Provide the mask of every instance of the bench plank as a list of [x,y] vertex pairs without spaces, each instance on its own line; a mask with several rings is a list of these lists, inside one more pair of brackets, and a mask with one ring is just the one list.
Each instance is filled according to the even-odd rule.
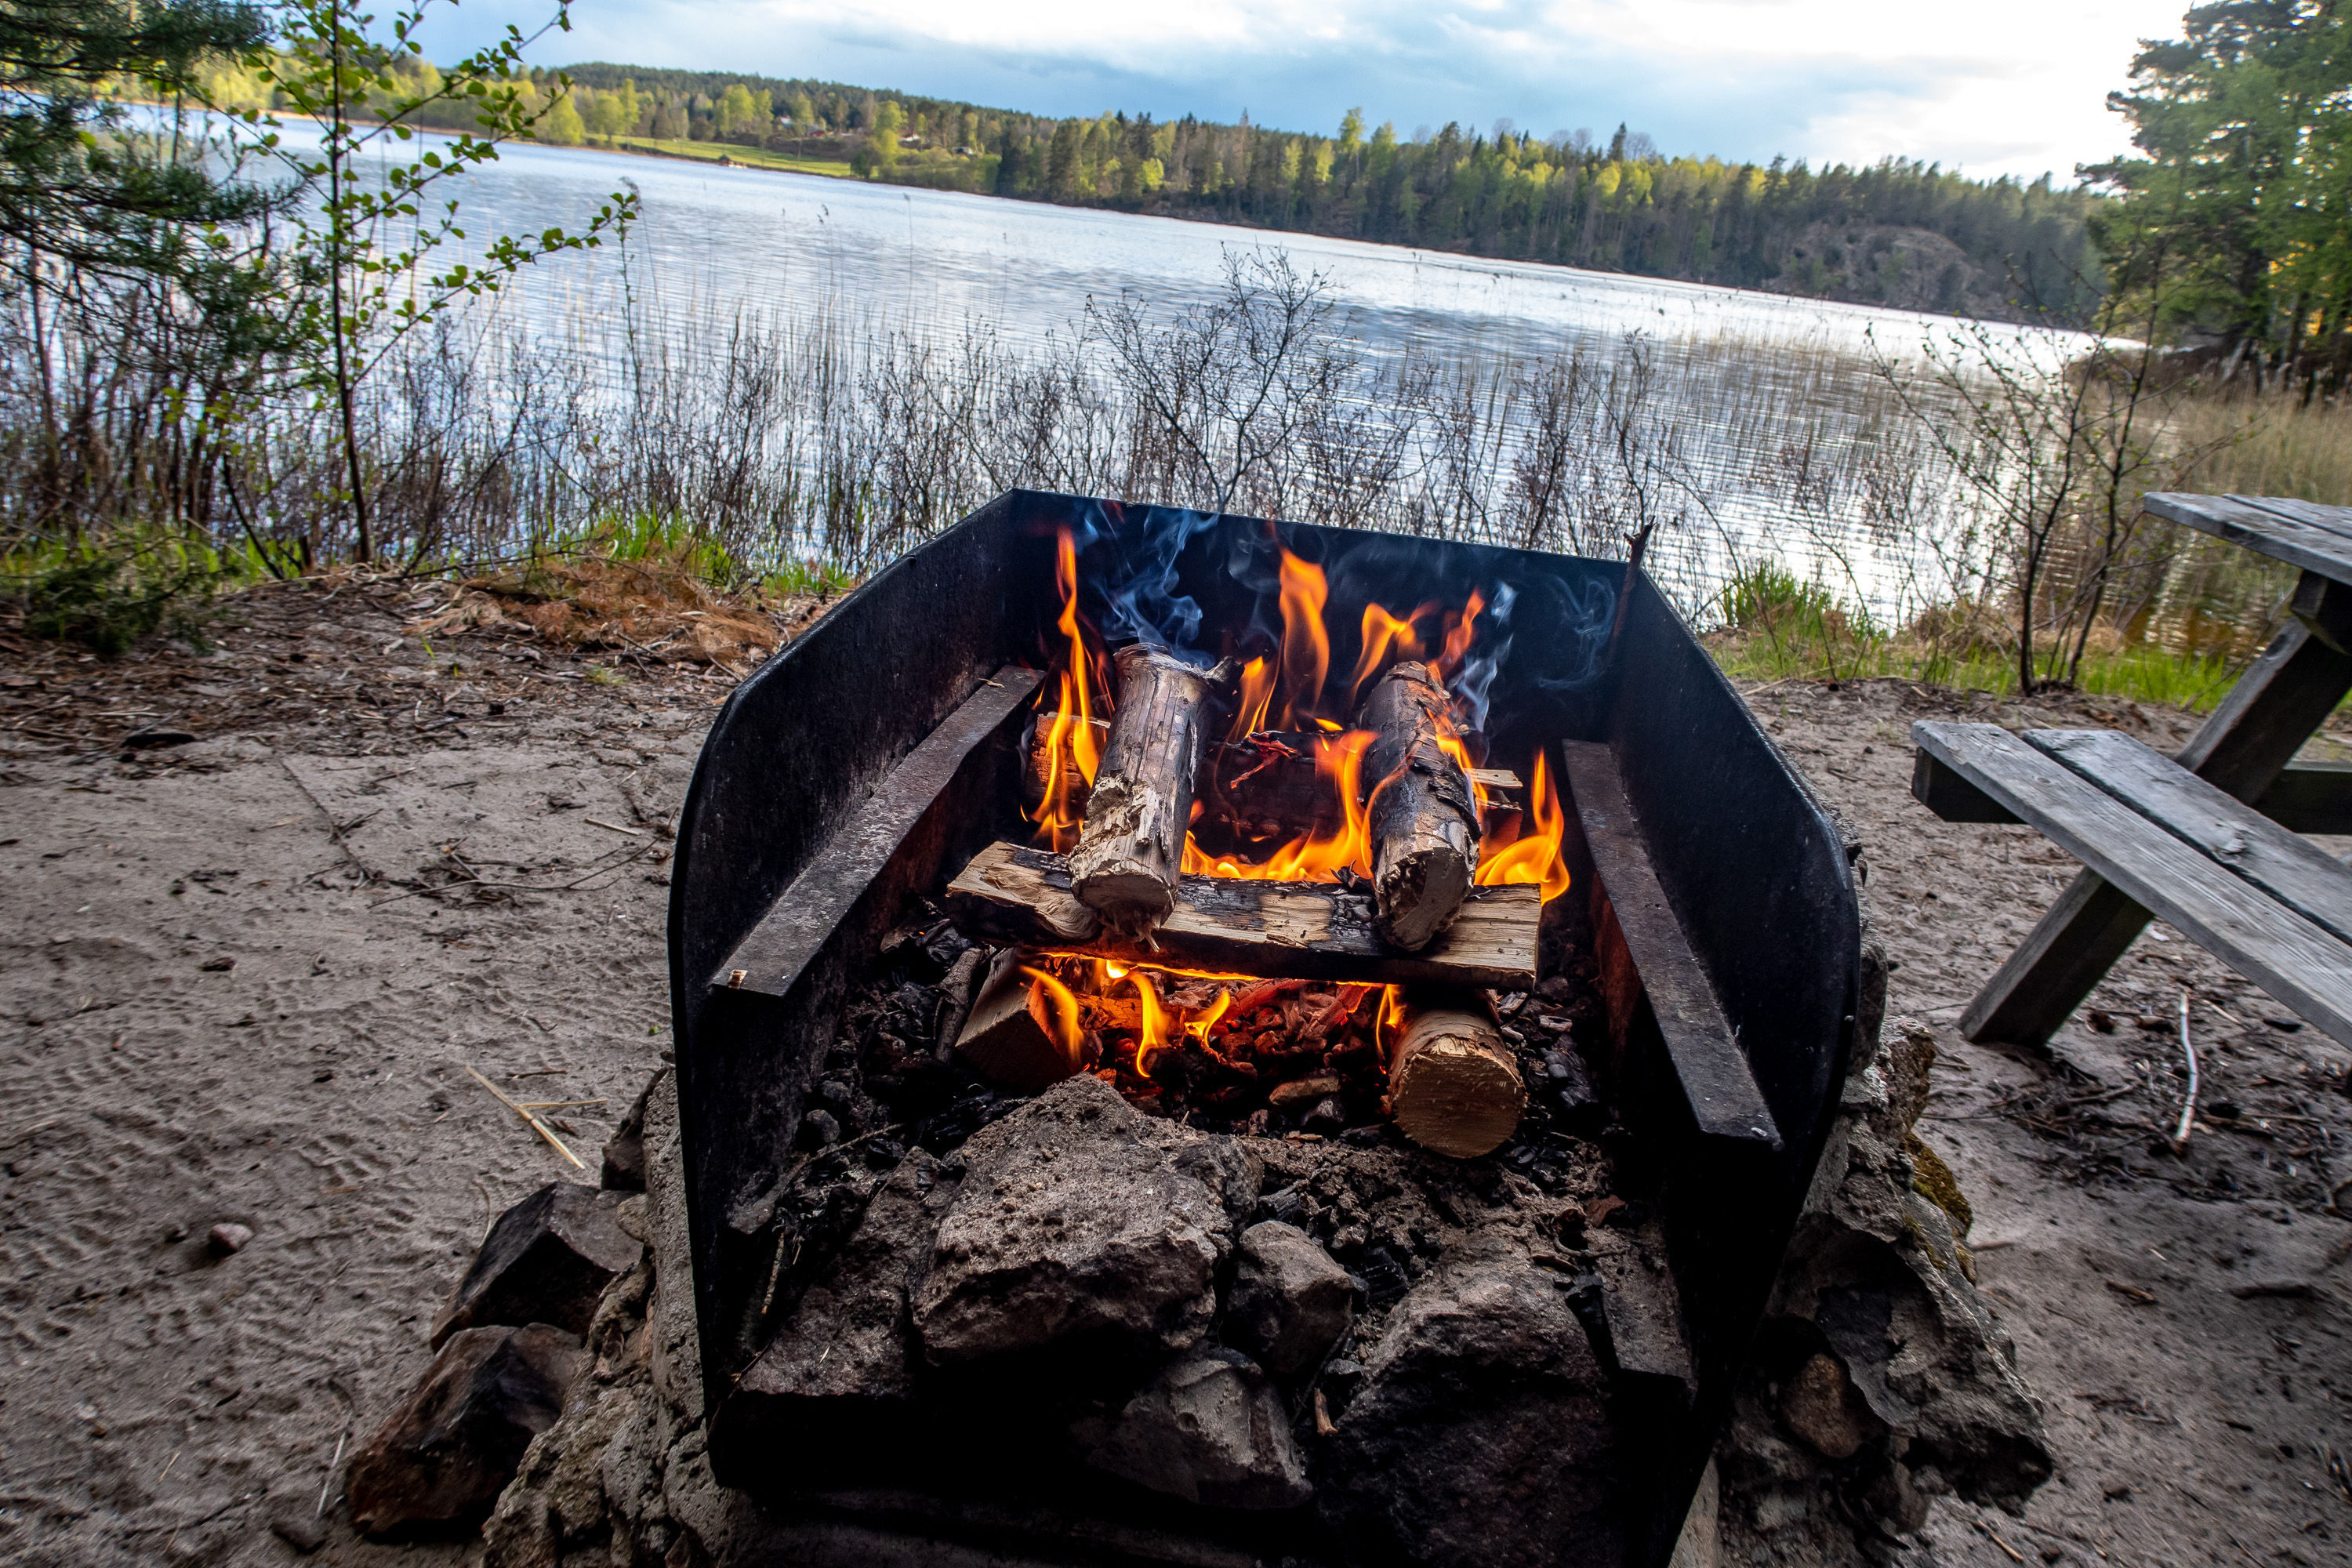
[[2275,510],[2276,501],[2239,497],[2160,492],[2146,496],[2142,504],[2151,514],[2216,536],[2338,582],[2352,583],[2352,537]]
[[2238,875],[2342,940],[2352,941],[2352,868],[2130,737],[2114,731],[2056,730],[2027,732],[2022,738],[2209,857],[2216,865]]
[[2341,1043],[2352,1045],[2352,947],[2240,877],[2216,875],[2216,862],[2071,769],[1997,726],[1922,721],[1914,725],[1914,742],[2004,805],[2131,900],[2178,927]]

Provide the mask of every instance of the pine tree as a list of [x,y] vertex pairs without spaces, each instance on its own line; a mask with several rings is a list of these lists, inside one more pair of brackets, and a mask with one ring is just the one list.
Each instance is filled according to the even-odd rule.
[[198,89],[194,72],[211,58],[249,50],[264,37],[264,19],[257,6],[213,0],[0,0],[0,236],[15,243],[9,266],[25,267],[36,252],[102,272],[185,274],[206,265],[203,249],[188,242],[202,226],[236,224],[261,213],[270,194],[206,163],[200,150],[174,155],[173,142],[137,135],[105,89],[121,80],[147,96],[166,99]]

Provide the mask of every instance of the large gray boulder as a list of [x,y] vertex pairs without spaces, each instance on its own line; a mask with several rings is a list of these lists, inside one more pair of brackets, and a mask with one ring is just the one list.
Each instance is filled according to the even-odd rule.
[[1227,1302],[1226,1334],[1234,1343],[1252,1353],[1265,1369],[1285,1376],[1310,1368],[1321,1362],[1347,1330],[1354,1309],[1354,1286],[1349,1275],[1303,1229],[1277,1221],[1265,1221],[1250,1226],[1242,1236],[1238,1263]]
[[1626,1538],[1615,1464],[1620,1444],[1606,1404],[1606,1377],[1565,1294],[1563,1277],[1537,1267],[1526,1247],[1506,1239],[1474,1245],[1422,1280],[1392,1310],[1379,1343],[1366,1358],[1363,1380],[1318,1465],[1318,1507],[1326,1521],[1366,1561],[1515,1568],[1621,1563]]
[[912,1318],[929,1362],[943,1366],[1085,1339],[1162,1358],[1200,1347],[1214,1315],[1213,1278],[1233,1248],[1237,1219],[1255,1200],[1260,1167],[1234,1140],[1198,1133],[1138,1112],[1108,1083],[1082,1074],[1061,1083],[973,1136],[961,1151],[970,1170],[940,1227],[928,1272],[914,1294]]
[[1279,1391],[1260,1369],[1234,1352],[1213,1352],[1181,1359],[1165,1368],[1115,1413],[1075,1421],[1071,1431],[1087,1464],[1158,1491],[1205,1506],[1244,1510],[1276,1510],[1300,1506],[1313,1492]]

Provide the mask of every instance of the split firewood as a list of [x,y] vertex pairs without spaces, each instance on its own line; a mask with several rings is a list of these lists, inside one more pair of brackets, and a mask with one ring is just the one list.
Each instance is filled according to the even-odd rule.
[[999,842],[976,855],[947,889],[946,911],[961,932],[974,940],[1219,973],[1249,973],[1364,984],[1431,981],[1527,991],[1534,986],[1542,905],[1538,887],[1525,882],[1474,889],[1454,924],[1419,952],[1401,952],[1374,935],[1372,900],[1335,883],[1288,882],[1192,876],[1179,879],[1174,913],[1150,935],[1151,950],[1110,930],[1073,894],[1070,863],[1059,854]]
[[1077,1073],[1083,1068],[1049,1033],[1048,1019],[1042,1017],[1024,968],[1034,963],[1035,953],[1009,948],[997,954],[956,1040],[955,1049],[978,1073],[1018,1093],[1035,1093]]
[[1418,951],[1451,923],[1472,883],[1479,855],[1481,826],[1476,798],[1463,767],[1437,743],[1449,700],[1442,684],[1424,664],[1409,661],[1391,667],[1363,702],[1358,723],[1376,735],[1367,751],[1363,775],[1370,788],[1368,809],[1380,935],[1406,951]]
[[1525,1109],[1527,1093],[1517,1056],[1503,1038],[1486,1004],[1473,994],[1450,989],[1419,988],[1408,991],[1390,1053],[1388,1107],[1399,1128],[1418,1144],[1451,1157],[1470,1158],[1488,1153],[1512,1137]]
[[1212,691],[1232,677],[1231,661],[1205,671],[1159,648],[1137,643],[1118,651],[1118,703],[1070,865],[1076,895],[1117,931],[1140,937],[1171,913],[1205,732],[1201,710]]

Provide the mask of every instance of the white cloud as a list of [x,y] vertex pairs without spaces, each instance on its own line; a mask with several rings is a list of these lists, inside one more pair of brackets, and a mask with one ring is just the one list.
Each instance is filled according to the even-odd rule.
[[[531,57],[550,63],[586,59],[835,79],[1052,114],[1089,113],[1110,108],[1230,121],[1243,110],[1276,128],[1328,131],[1351,104],[1403,129],[1456,120],[1483,129],[1499,115],[1537,132],[1629,122],[1668,151],[1865,163],[1891,153],[1991,174],[2059,174],[2121,150],[2126,137],[2103,97],[2122,84],[2138,38],[2174,34],[2184,0],[2095,0],[2068,6],[2035,0],[1984,0],[1965,9],[1844,0],[1442,0],[1435,7],[1410,0],[1205,0],[1152,10],[1147,23],[1122,26],[1095,0],[1041,0],[1009,7],[928,0],[588,0],[574,12],[572,32],[541,42]],[[528,26],[545,15],[520,0],[491,0],[438,16],[434,37],[468,44],[510,18]]]

